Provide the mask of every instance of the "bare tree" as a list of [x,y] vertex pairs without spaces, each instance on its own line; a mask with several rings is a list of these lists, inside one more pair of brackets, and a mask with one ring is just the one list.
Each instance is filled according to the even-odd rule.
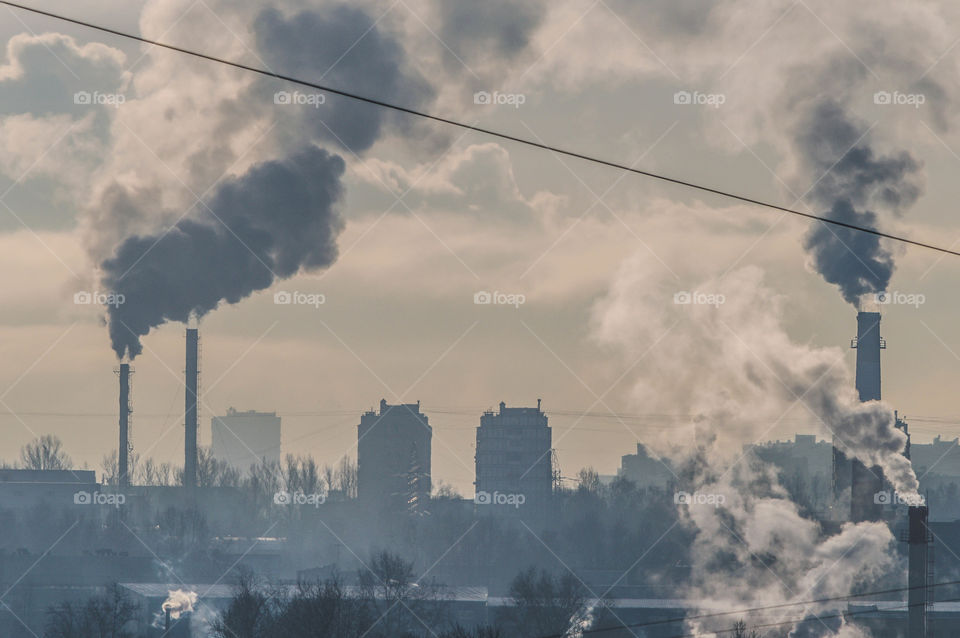
[[240,473],[228,463],[214,457],[210,447],[199,447],[197,457],[197,484],[201,487],[237,487],[240,483]]
[[69,469],[72,465],[72,461],[62,448],[62,441],[57,437],[49,434],[41,436],[22,447],[20,453],[21,464],[24,469],[43,470],[60,470]]
[[733,630],[733,638],[760,638],[760,634],[755,630],[751,630],[748,632],[747,626],[744,620],[740,619],[734,625]]
[[49,619],[45,634],[46,638],[133,638],[135,634],[129,628],[138,613],[139,607],[128,598],[118,585],[114,584],[109,587],[106,595],[91,598],[82,606],[66,602],[49,610]]
[[374,618],[378,619],[371,628],[371,635],[389,637],[401,636],[418,631],[439,627],[444,620],[439,602],[443,596],[440,586],[433,582],[423,583],[414,578],[413,565],[397,555],[384,550],[374,554],[364,569],[357,571],[362,599],[370,606]]
[[512,582],[508,593],[514,605],[504,611],[506,622],[516,630],[518,636],[563,635],[572,626],[581,624],[587,619],[586,608],[587,597],[583,587],[571,573],[555,576],[543,570],[532,567],[519,573]]
[[261,638],[266,635],[273,621],[273,616],[269,596],[261,590],[251,572],[242,569],[234,596],[227,608],[210,626],[212,634],[215,638]]

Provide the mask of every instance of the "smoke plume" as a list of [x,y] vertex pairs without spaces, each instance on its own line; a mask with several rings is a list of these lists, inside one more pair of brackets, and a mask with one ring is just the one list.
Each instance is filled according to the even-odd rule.
[[[814,104],[799,123],[794,141],[806,174],[814,184],[809,194],[810,201],[828,218],[873,229],[878,229],[877,208],[899,214],[915,202],[921,191],[917,180],[920,164],[907,151],[891,155],[879,155],[870,144],[866,126],[853,120],[839,103],[831,99],[824,99]],[[861,295],[886,291],[895,266],[894,255],[878,236],[834,225],[820,223],[813,226],[803,241],[813,266],[827,282],[837,285],[846,302],[856,305]]]
[[[918,483],[902,452],[906,436],[894,427],[894,413],[884,402],[860,402],[841,350],[794,342],[783,328],[784,298],[768,288],[758,267],[746,267],[697,285],[697,300],[710,303],[672,303],[676,290],[651,258],[639,256],[625,263],[606,297],[594,307],[595,335],[600,343],[614,347],[632,364],[641,356],[644,373],[632,386],[634,402],[646,410],[691,413],[690,422],[644,443],[671,461],[681,488],[694,496],[681,506],[684,520],[698,532],[692,550],[693,587],[687,594],[691,601],[701,601],[704,607],[745,608],[848,594],[853,586],[880,578],[893,568],[892,535],[884,523],[845,524],[837,534],[826,536],[817,521],[805,518],[779,482],[774,468],[752,453],[749,446],[769,439],[782,420],[795,410],[820,424],[820,436],[838,438],[848,454],[868,466],[879,465],[899,493],[916,499]],[[794,607],[750,620],[756,623],[792,619],[829,610],[829,605],[808,608]],[[695,632],[709,632],[733,623],[727,618],[692,625]],[[839,635],[857,636],[856,629],[845,625],[836,628]]]
[[192,215],[182,218],[167,231],[151,235],[128,237],[101,266],[104,286],[123,297],[124,303],[108,307],[109,333],[117,357],[134,357],[142,351],[140,337],[167,321],[188,321],[192,316],[201,317],[223,302],[234,304],[256,291],[268,288],[278,278],[288,278],[302,269],[311,270],[331,265],[337,257],[336,239],[344,224],[335,207],[342,194],[341,177],[346,166],[340,157],[313,146],[282,160],[268,161],[251,167],[244,175],[223,181],[209,201],[195,206]]

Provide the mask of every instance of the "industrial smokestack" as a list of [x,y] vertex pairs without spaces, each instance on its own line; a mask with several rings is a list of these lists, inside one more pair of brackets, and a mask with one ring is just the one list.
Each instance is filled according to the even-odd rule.
[[909,553],[908,590],[908,638],[927,638],[927,606],[929,601],[929,549],[930,533],[928,529],[928,508],[924,506],[911,506],[908,511],[909,527],[908,533]]
[[198,345],[199,337],[197,328],[186,328],[185,387],[185,452],[183,486],[190,488],[195,487],[197,483],[197,441],[198,378],[199,374],[198,365]]
[[[881,367],[880,360],[881,350],[886,348],[885,342],[880,336],[879,326],[881,317],[879,312],[859,311],[857,317],[857,336],[851,345],[857,350],[856,365],[856,387],[861,402],[881,400]],[[877,497],[884,489],[883,472],[878,466],[869,468],[855,458],[851,462],[851,522],[878,521],[882,516],[882,503]]]
[[129,455],[131,448],[129,436],[130,394],[130,363],[121,363],[119,367],[119,434],[118,457],[118,483],[120,487],[129,487]]

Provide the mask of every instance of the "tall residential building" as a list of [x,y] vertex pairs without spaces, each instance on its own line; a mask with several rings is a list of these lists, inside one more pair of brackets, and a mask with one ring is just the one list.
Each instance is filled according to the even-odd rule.
[[538,399],[537,407],[508,408],[503,401],[499,405],[499,413],[485,412],[477,429],[475,499],[479,511],[495,511],[499,513],[515,513],[521,516],[527,513],[543,512],[552,493],[553,481],[552,452],[552,432]]
[[281,418],[274,412],[238,411],[231,407],[225,416],[211,418],[212,452],[214,457],[229,464],[242,472],[249,471],[250,466],[265,461],[279,461],[281,457]]
[[405,509],[412,511],[422,511],[428,504],[431,491],[431,452],[432,430],[426,415],[420,412],[420,403],[391,405],[381,398],[379,413],[373,410],[364,413],[358,426],[357,492],[359,500],[368,504],[382,506],[392,510]]

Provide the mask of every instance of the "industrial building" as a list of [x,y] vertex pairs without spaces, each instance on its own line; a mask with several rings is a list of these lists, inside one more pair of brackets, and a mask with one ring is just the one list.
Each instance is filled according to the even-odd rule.
[[214,416],[211,420],[211,436],[212,454],[216,458],[243,472],[249,471],[250,466],[264,461],[271,462],[279,462],[281,455],[281,418],[275,412],[239,411],[230,406],[225,416]]
[[477,432],[475,461],[476,465],[475,502],[479,513],[491,512],[510,513],[525,516],[543,512],[553,491],[552,432],[538,399],[537,407],[508,408],[504,402],[499,403],[499,413],[488,411],[483,414]]
[[644,488],[665,488],[676,481],[676,477],[668,459],[662,459],[651,454],[643,443],[638,442],[636,454],[622,455],[621,464],[618,475],[631,481],[639,487]]
[[390,405],[381,398],[378,412],[371,410],[364,413],[358,426],[357,481],[358,498],[364,505],[384,507],[389,510],[404,509],[414,512],[422,511],[428,504],[431,491],[431,453],[432,429],[425,414],[420,411],[420,403]]
[[75,504],[75,495],[91,495],[97,492],[101,487],[96,480],[95,472],[91,470],[44,470],[22,469],[0,469],[0,509],[18,510],[35,508],[38,504],[45,504],[57,508],[72,508]]

